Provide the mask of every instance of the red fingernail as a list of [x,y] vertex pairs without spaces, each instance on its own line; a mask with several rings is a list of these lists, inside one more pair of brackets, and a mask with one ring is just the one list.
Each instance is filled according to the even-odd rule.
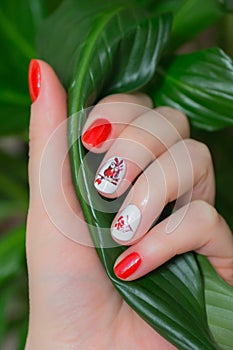
[[111,123],[107,120],[103,119],[97,119],[88,129],[84,134],[82,137],[82,141],[89,145],[93,147],[100,147],[103,142],[106,141],[110,134],[112,129]]
[[114,271],[117,276],[122,279],[125,279],[130,276],[137,270],[141,263],[141,258],[139,254],[135,252],[133,252],[127,256],[114,267]]
[[39,94],[41,85],[41,76],[40,67],[38,61],[34,59],[32,59],[29,66],[28,79],[29,87],[29,91],[31,98],[32,102],[35,102]]

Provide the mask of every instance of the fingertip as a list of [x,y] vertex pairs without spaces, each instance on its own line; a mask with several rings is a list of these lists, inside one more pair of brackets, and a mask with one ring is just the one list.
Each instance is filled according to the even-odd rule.
[[113,94],[106,97],[99,101],[92,109],[89,114],[86,122],[83,127],[82,138],[83,145],[89,150],[95,153],[102,153],[107,151],[111,146],[115,139],[119,136],[122,131],[132,120],[152,107],[152,103],[149,97],[142,93],[133,93],[131,94]]
[[[29,162],[29,179],[32,184],[32,179],[38,178],[38,170],[43,152],[52,134],[58,127],[61,123],[67,120],[66,92],[51,66],[42,60],[33,59],[30,64],[29,69],[29,90],[32,100],[29,133],[29,151],[30,155]],[[60,147],[65,148],[66,141],[66,137],[65,133],[59,141]]]
[[[137,205],[133,203],[129,203],[123,210],[120,210],[113,221],[112,225],[111,226],[111,233],[112,237],[116,242],[121,244],[124,245],[129,245],[133,244],[138,241],[139,237],[138,232],[138,228],[141,221],[141,211]],[[135,239],[135,234],[137,237],[136,241]]]
[[104,143],[104,142],[108,140],[110,138],[112,130],[112,125],[109,120],[108,120],[104,118],[98,118],[93,121],[85,131],[83,131],[82,138],[83,145],[89,150],[93,152],[103,152],[106,150],[102,147]]
[[[38,59],[32,59],[29,66],[28,78],[29,84],[29,92],[32,100],[30,124],[30,139],[39,139],[43,137],[47,138],[56,127],[59,124],[67,118],[66,107],[66,93],[64,88],[60,82],[53,69],[50,65],[43,61]],[[45,140],[41,140],[41,144],[45,142]]]
[[135,251],[132,252],[126,255],[123,253],[124,255],[119,257],[116,261],[113,269],[116,276],[120,279],[126,281],[127,281],[137,278],[135,277],[134,276],[135,272],[137,272],[141,265],[142,261],[142,259],[139,253]]
[[30,62],[28,72],[28,80],[29,94],[31,98],[32,103],[34,103],[39,95],[41,84],[41,73],[39,61],[35,59],[32,59]]

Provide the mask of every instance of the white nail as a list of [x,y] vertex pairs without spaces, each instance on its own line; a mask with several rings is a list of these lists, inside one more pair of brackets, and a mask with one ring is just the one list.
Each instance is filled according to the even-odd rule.
[[135,234],[139,224],[140,223],[141,215],[139,208],[135,205],[134,204],[130,204],[117,216],[112,227],[112,236],[122,241],[129,241],[134,235]]
[[96,175],[94,186],[95,184],[96,189],[104,193],[110,194],[114,192],[115,192],[121,181],[125,173],[126,168],[126,164],[122,158],[116,156],[108,160],[103,166],[100,170],[97,176]]

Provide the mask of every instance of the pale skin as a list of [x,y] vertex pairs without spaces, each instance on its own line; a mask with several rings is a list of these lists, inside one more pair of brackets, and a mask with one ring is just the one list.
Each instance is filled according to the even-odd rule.
[[[99,114],[112,124],[112,141],[105,142],[96,149],[85,144],[86,148],[96,153],[107,152],[103,161],[116,154],[129,160],[127,166],[126,179],[131,182],[141,172],[140,168],[149,165],[134,185],[134,193],[127,196],[121,210],[130,202],[138,206],[143,213],[135,237],[126,242],[119,242],[130,246],[123,256],[118,258],[118,262],[130,252],[138,252],[142,259],[141,265],[127,280],[136,279],[162,264],[174,255],[193,250],[208,257],[218,273],[228,284],[233,285],[233,240],[231,232],[225,221],[214,208],[214,179],[212,163],[209,151],[205,146],[189,138],[189,127],[186,117],[179,112],[168,108],[163,108],[158,111],[162,117],[159,129],[154,130],[149,117],[140,112],[140,107],[153,108],[149,97],[141,94],[110,95],[94,107],[84,127],[84,132]],[[45,62],[39,61],[42,79],[39,96],[31,108],[29,176],[30,188],[30,202],[27,227],[27,256],[29,279],[30,307],[30,320],[26,350],[49,349],[66,350],[122,350],[127,349],[142,350],[172,350],[176,348],[165,340],[141,319],[121,298],[110,283],[93,248],[73,241],[63,235],[50,219],[41,197],[39,178],[41,158],[47,143],[54,130],[67,118],[66,103],[66,93],[52,69]],[[180,195],[190,190],[189,175],[179,157],[183,138],[189,153],[193,177],[192,201],[183,219],[170,235],[166,233],[166,222],[161,222],[148,232],[149,227],[167,202],[177,198],[177,174],[182,174],[181,184],[179,190]],[[81,217],[81,209],[73,189],[69,162],[67,159],[63,167],[64,183],[64,191],[73,210]],[[132,108],[122,112],[121,117],[127,125],[114,125],[122,121],[114,110],[109,108],[111,102],[125,102],[139,105],[138,109]],[[64,134],[52,155],[54,159],[66,148],[66,135]],[[127,139],[129,144],[135,140],[144,146],[136,152],[122,144],[122,139]],[[178,168],[173,168],[166,148],[162,141],[165,136]],[[125,191],[129,182],[125,181],[120,184],[117,193],[105,196],[112,197],[117,196]],[[82,222],[76,230],[88,234],[88,226]],[[144,201],[145,183],[151,184],[148,198]],[[144,129],[138,132],[137,126],[148,125],[149,132]],[[177,139],[171,131],[176,129],[181,138]],[[54,206],[60,206],[55,193]],[[154,211],[147,209],[154,207]]]

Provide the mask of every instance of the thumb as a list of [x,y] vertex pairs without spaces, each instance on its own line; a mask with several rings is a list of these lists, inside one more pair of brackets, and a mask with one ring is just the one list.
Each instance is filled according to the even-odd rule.
[[[29,136],[30,141],[29,148],[30,152],[29,157],[29,183],[37,186],[31,186],[31,190],[38,188],[39,180],[39,169],[41,157],[46,144],[54,130],[57,128],[60,123],[66,119],[66,93],[51,67],[46,63],[40,60],[32,60],[29,67],[29,90],[33,104],[31,106],[31,112]],[[64,146],[64,140],[61,140],[60,149]]]
[[[40,60],[32,60],[29,69],[29,89],[32,100],[29,137],[30,138],[29,151],[29,174],[30,196],[30,211],[35,207],[36,217],[40,213],[42,220],[48,216],[56,228],[66,236],[77,242],[80,242],[78,235],[85,232],[85,241],[80,241],[86,245],[92,245],[83,216],[82,212],[76,197],[73,187],[69,161],[68,156],[67,133],[67,114],[66,93],[52,68],[46,63]],[[79,226],[80,232],[76,231]]]

